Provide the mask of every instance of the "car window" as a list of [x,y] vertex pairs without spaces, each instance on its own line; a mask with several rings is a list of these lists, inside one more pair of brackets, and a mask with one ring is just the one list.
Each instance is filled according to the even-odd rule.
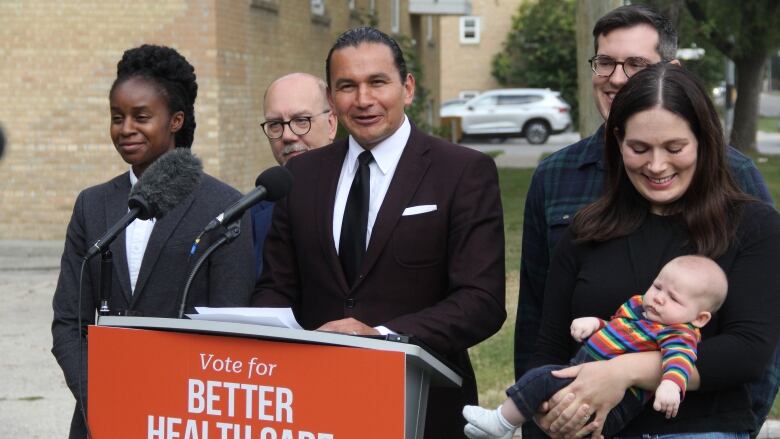
[[471,106],[476,107],[483,107],[496,105],[497,97],[495,96],[484,96],[473,101],[471,105]]
[[521,105],[541,101],[544,97],[537,95],[500,95],[498,101],[498,105]]
[[446,101],[441,104],[441,106],[442,108],[451,106],[460,105],[464,104],[466,101],[464,100],[449,100],[451,101]]

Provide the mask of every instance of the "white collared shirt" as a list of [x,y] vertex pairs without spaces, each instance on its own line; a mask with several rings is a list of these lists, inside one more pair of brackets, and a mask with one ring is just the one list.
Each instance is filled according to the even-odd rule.
[[[369,164],[370,174],[370,188],[366,243],[367,248],[370,241],[373,226],[400,159],[402,153],[410,135],[411,126],[405,115],[401,125],[392,135],[375,146],[370,150],[375,160]],[[333,215],[333,235],[335,247],[338,253],[343,218],[350,189],[358,168],[358,157],[364,150],[350,134],[348,141],[348,151],[342,166],[336,193]]]
[[[125,230],[126,238],[126,252],[128,268],[130,279],[131,295],[134,291],[141,265],[146,248],[155,223],[155,218],[148,220],[135,219]],[[131,168],[129,174],[131,187],[137,183],[138,179]]]

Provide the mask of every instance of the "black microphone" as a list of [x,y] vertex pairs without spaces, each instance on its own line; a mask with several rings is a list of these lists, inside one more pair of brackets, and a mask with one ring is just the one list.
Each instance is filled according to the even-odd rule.
[[240,217],[245,211],[262,200],[272,201],[276,201],[284,197],[289,192],[293,182],[292,174],[285,168],[281,166],[274,166],[262,172],[256,179],[256,187],[245,195],[213,220],[205,227],[204,233],[213,230],[219,226],[230,224]]
[[84,259],[87,260],[106,249],[129,224],[137,218],[144,220],[155,218],[160,219],[179,204],[197,188],[202,178],[202,164],[199,158],[191,154],[188,148],[175,148],[155,160],[144,172],[132,189],[128,201],[129,211],[96,241],[86,252]]
[[1,159],[5,148],[5,144],[6,142],[2,127],[2,125],[0,125],[0,157]]

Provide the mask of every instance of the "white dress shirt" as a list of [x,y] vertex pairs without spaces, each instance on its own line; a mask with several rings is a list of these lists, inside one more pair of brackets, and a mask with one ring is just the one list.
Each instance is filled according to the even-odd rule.
[[[411,132],[411,125],[404,114],[404,120],[402,124],[392,135],[375,146],[370,151],[375,159],[369,164],[370,174],[370,188],[366,243],[366,247],[368,247],[373,226],[402,154]],[[358,169],[358,157],[364,150],[350,134],[348,141],[348,151],[342,166],[335,199],[333,215],[333,235],[335,247],[338,253],[344,212],[349,192],[353,181]],[[373,327],[382,335],[394,333],[391,329],[384,326]]]
[[[130,279],[131,295],[134,291],[143,257],[151,234],[155,223],[155,218],[148,220],[135,219],[125,230],[126,238],[126,251],[128,268]],[[131,168],[129,172],[131,187],[135,185],[138,180]]]
[[[366,243],[368,248],[373,226],[400,159],[402,153],[410,135],[411,126],[405,115],[402,125],[392,135],[375,146],[370,151],[375,159],[369,164],[370,174],[370,188]],[[348,151],[342,166],[336,193],[333,215],[333,235],[335,247],[338,253],[344,213],[350,189],[358,168],[358,157],[364,150],[353,137],[349,135],[348,144]]]

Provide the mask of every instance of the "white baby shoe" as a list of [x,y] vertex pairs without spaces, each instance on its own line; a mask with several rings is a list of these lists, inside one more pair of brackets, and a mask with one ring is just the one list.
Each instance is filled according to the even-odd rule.
[[468,422],[464,429],[465,435],[471,439],[512,439],[516,428],[504,419],[500,412],[500,407],[494,410],[490,410],[477,406],[470,406],[468,405],[463,408],[463,416]]

